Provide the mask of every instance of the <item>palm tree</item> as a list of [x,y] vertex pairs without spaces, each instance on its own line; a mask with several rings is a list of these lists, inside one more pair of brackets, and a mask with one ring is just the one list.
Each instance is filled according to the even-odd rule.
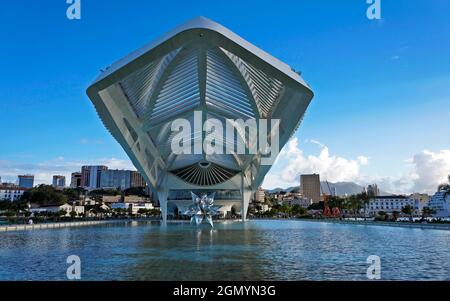
[[70,217],[73,219],[77,216],[77,212],[74,210],[73,209],[70,213]]
[[429,207],[424,207],[422,210],[422,218],[424,218],[432,216],[436,211],[433,209]]
[[406,205],[406,206],[402,208],[402,213],[406,214],[410,216],[410,221],[412,221],[412,215],[414,211],[414,208],[412,206],[408,205]]
[[66,216],[67,212],[66,210],[62,209],[60,211],[59,209],[58,216],[58,217],[62,217]]
[[349,204],[350,208],[355,218],[355,221],[357,218],[357,214],[361,208],[361,200],[360,200],[358,195],[352,195],[351,197],[350,195]]
[[398,211],[393,211],[392,213],[393,217],[393,220],[396,221],[398,217],[399,213]]
[[329,203],[329,207],[332,208],[337,208],[342,212],[343,207],[344,203],[344,199],[338,196],[331,196]]
[[360,198],[364,209],[364,220],[366,220],[366,215],[367,217],[366,210],[369,203],[369,197],[367,193],[365,192],[364,192],[360,194]]

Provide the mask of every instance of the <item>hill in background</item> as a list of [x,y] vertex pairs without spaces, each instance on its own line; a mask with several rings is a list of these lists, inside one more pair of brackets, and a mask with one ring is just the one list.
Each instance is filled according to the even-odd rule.
[[[338,182],[334,183],[328,182],[330,189],[332,190],[336,187],[336,192],[338,196],[352,195],[361,193],[365,187],[360,185],[353,182]],[[299,191],[299,186],[292,186],[294,187],[282,188],[277,188],[270,190],[266,190],[266,192],[273,193],[277,193],[281,191],[290,192],[294,190]],[[321,180],[321,187],[322,193],[330,194],[331,193],[326,182]],[[380,191],[380,195],[391,195],[391,193]]]

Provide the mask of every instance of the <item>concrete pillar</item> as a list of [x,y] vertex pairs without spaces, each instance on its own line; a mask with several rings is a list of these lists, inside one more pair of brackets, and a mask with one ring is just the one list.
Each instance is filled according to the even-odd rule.
[[252,193],[251,189],[245,185],[245,182],[243,174],[241,174],[241,217],[243,222],[245,222],[247,220],[247,216],[248,208],[250,200]]
[[160,190],[158,190],[158,198],[160,205],[161,212],[162,218],[162,225],[165,226],[167,225],[167,205],[168,189],[165,187]]

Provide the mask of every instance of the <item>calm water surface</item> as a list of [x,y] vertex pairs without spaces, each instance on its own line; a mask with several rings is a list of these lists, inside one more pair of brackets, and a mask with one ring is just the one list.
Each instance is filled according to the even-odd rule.
[[0,233],[0,280],[66,280],[66,258],[70,255],[77,255],[81,258],[82,280],[366,280],[367,260],[368,255],[378,255],[381,259],[381,277],[385,280],[450,280],[450,231],[323,223],[302,221],[250,221],[244,224],[236,222],[216,224],[214,231],[207,228],[198,229],[188,224],[169,224],[165,229],[157,224],[137,223],[29,231]]

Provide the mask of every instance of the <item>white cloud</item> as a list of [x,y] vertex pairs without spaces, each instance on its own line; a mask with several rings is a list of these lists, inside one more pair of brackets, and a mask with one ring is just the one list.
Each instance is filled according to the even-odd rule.
[[369,158],[365,156],[358,156],[357,160],[358,160],[361,165],[368,165],[369,163]]
[[372,178],[372,182],[376,182],[384,191],[401,194],[406,193],[411,193],[415,192],[433,194],[437,191],[437,186],[443,183],[447,183],[450,172],[450,149],[435,152],[427,150],[422,151],[406,161],[408,167],[406,172],[397,176],[384,177],[380,178]]
[[99,162],[100,165],[104,165],[111,169],[127,169],[136,170],[136,169],[130,160],[125,160],[114,158],[107,158],[103,159],[100,159]]
[[280,166],[274,166],[273,170],[278,170],[278,172],[271,172],[267,175],[263,184],[265,188],[285,187],[299,185],[299,174],[320,173],[321,179],[325,179],[331,182],[352,181],[357,181],[361,178],[360,170],[361,166],[369,164],[369,158],[365,156],[359,156],[355,159],[349,159],[334,155],[330,155],[329,148],[316,140],[308,141],[317,145],[321,148],[318,155],[305,155],[303,151],[298,147],[298,139],[293,137],[283,149],[280,154],[284,159],[275,164]]
[[427,150],[415,155],[412,159],[412,163],[414,166],[415,176],[412,187],[414,191],[434,192],[439,184],[447,182],[447,178],[450,173],[450,149],[446,149],[438,152],[434,152]]
[[[333,182],[351,181],[361,185],[365,185],[376,182],[382,191],[401,194],[417,192],[432,194],[435,192],[438,185],[447,182],[447,178],[450,173],[450,149],[434,152],[426,150],[414,155],[411,159],[399,162],[399,170],[405,170],[407,171],[396,175],[382,176],[375,176],[367,175],[362,172],[362,167],[367,165],[372,161],[368,156],[360,155],[355,159],[351,159],[331,154],[329,148],[325,145],[315,140],[306,141],[320,146],[320,150],[318,154],[306,155],[299,147],[299,142],[297,138],[290,140],[280,153],[280,159],[274,165],[265,178],[263,185],[264,188],[271,189],[279,187],[286,188],[290,186],[298,186],[300,174],[316,173],[320,174],[322,180],[326,180]],[[376,158],[381,162],[384,158]]]

